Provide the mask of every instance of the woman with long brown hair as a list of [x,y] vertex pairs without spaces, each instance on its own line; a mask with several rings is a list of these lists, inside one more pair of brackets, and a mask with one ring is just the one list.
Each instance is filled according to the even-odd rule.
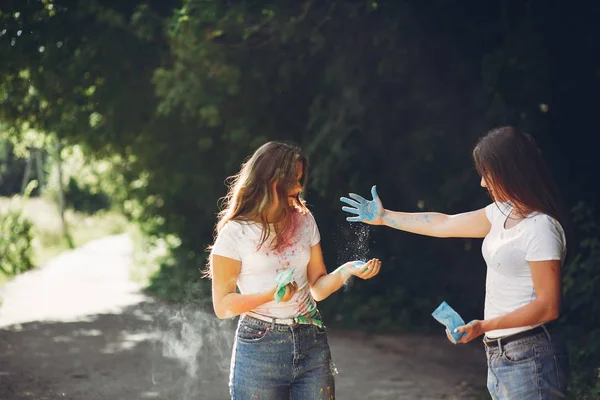
[[448,215],[434,212],[412,213],[386,211],[373,186],[372,191],[373,200],[367,200],[356,194],[350,194],[350,198],[342,197],[340,201],[349,204],[342,209],[357,216],[347,217],[348,221],[387,226],[412,233],[436,237],[483,238],[482,252],[487,265],[486,291],[484,319],[473,321],[455,331],[463,334],[459,343],[466,343],[482,335],[488,360],[488,389],[493,399],[558,399],[565,398],[568,372],[568,359],[564,343],[550,323],[559,317],[561,290],[561,268],[566,256],[567,244],[565,230],[568,226],[567,216],[559,192],[540,151],[532,136],[512,127],[501,127],[491,131],[479,140],[473,151],[475,166],[481,177],[481,186],[487,189],[494,203],[478,210],[455,215]]
[[269,142],[260,147],[243,165],[239,173],[233,177],[226,200],[225,208],[219,215],[216,240],[211,250],[208,273],[212,278],[213,307],[218,318],[229,318],[240,315],[231,363],[230,384],[231,399],[254,399],[269,400],[292,399],[305,400],[335,399],[333,368],[327,336],[316,302],[324,299],[337,290],[353,275],[367,280],[378,274],[381,263],[376,258],[366,262],[347,262],[328,275],[323,259],[318,227],[302,196],[307,180],[308,161],[297,146],[278,142]]

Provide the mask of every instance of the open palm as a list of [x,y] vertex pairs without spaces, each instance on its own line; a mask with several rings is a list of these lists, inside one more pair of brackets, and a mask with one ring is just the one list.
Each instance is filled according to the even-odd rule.
[[341,196],[340,201],[350,206],[351,207],[346,206],[342,207],[342,210],[352,214],[355,214],[356,216],[347,217],[346,220],[350,222],[362,222],[374,225],[380,225],[383,221],[384,208],[376,190],[376,186],[372,186],[371,193],[374,200],[368,200],[359,195],[352,193],[348,195],[352,198],[342,197]]

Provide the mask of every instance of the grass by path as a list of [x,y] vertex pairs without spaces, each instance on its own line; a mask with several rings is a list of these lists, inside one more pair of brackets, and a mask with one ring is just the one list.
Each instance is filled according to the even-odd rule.
[[[36,267],[41,266],[54,257],[64,251],[70,249],[69,243],[63,235],[60,215],[57,205],[44,198],[23,198],[17,196],[9,198],[0,197],[0,212],[10,209],[21,209],[24,216],[30,220],[33,224],[32,261]],[[130,227],[125,217],[115,211],[101,211],[93,215],[67,210],[65,216],[70,234],[73,240],[73,246],[78,247],[92,240],[114,234],[125,232]],[[0,272],[0,285],[7,280]]]

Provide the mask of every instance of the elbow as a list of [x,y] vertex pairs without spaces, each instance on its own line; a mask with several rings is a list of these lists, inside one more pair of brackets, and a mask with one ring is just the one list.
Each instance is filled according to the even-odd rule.
[[227,319],[225,315],[225,314],[218,312],[215,311],[215,314],[218,319],[222,320]]
[[311,288],[311,294],[314,300],[317,302],[324,300],[326,297],[321,293]]
[[548,301],[550,302],[545,302],[543,303],[547,306],[545,307],[544,308],[544,317],[542,322],[548,322],[553,321],[559,318],[560,316],[560,305],[556,302]]
[[216,307],[213,307],[214,312],[217,318],[220,319],[225,319],[224,314],[221,310]]
[[216,316],[217,318],[222,320],[231,318],[232,317],[232,313],[228,310],[225,310],[221,307],[214,306],[213,308]]
[[559,318],[560,316],[560,312],[558,308],[559,307],[552,307],[549,311],[548,309],[547,318],[547,322],[553,321]]

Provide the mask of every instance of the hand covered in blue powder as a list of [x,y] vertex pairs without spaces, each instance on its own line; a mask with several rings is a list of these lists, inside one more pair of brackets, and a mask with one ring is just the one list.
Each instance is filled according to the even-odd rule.
[[347,267],[346,272],[351,275],[356,276],[362,279],[368,279],[372,278],[378,274],[380,270],[381,266],[381,260],[374,258],[367,262],[359,260],[347,262],[342,267]]
[[436,309],[432,314],[432,315],[437,321],[446,326],[446,331],[449,338],[452,342],[456,344],[463,337],[464,333],[456,331],[455,332],[456,328],[466,325],[464,321],[456,311],[454,311],[444,300]]
[[374,200],[368,200],[359,195],[352,193],[348,194],[352,198],[342,197],[341,196],[340,201],[352,207],[343,206],[342,210],[358,216],[347,217],[346,220],[350,222],[362,222],[374,225],[381,225],[383,222],[383,215],[385,210],[379,197],[376,190],[376,186],[372,186],[371,193]]

